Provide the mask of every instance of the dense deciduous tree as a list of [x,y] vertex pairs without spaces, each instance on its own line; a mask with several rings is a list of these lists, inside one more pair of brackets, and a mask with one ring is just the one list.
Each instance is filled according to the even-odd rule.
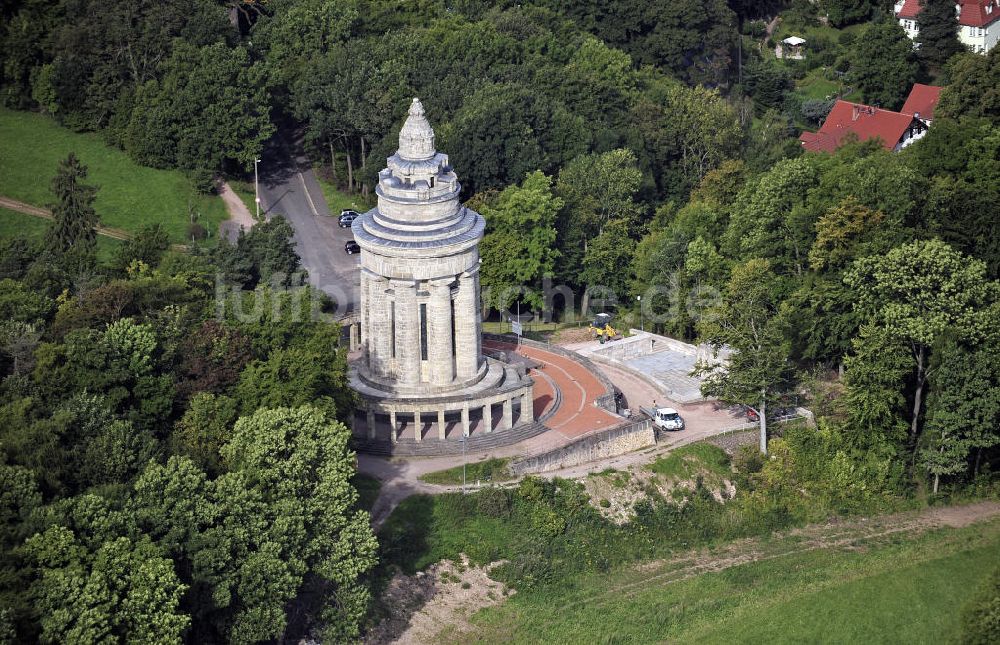
[[346,371],[346,360],[331,348],[324,351],[313,351],[304,348],[276,349],[266,359],[252,362],[243,371],[234,393],[244,414],[248,414],[259,407],[297,406],[311,404],[327,413],[330,418],[347,418],[352,409],[352,395],[343,389]]
[[808,255],[810,268],[817,271],[842,268],[851,260],[862,255],[871,254],[857,248],[868,243],[874,238],[885,218],[881,212],[872,210],[863,206],[853,197],[848,197],[840,205],[821,216],[816,223],[816,237]]
[[842,27],[860,22],[868,19],[881,3],[876,0],[822,0],[821,7],[825,10],[830,23],[836,27]]
[[134,540],[121,536],[91,546],[81,542],[71,529],[62,526],[55,526],[27,540],[25,552],[38,570],[39,579],[31,589],[41,615],[42,640],[46,642],[87,642],[120,641],[178,643],[191,619],[177,611],[185,589],[176,576],[172,563],[145,537]]
[[973,475],[978,474],[982,453],[1000,443],[1000,348],[995,341],[984,342],[971,347],[962,344],[953,335],[945,335],[933,350],[924,442],[921,451],[921,462],[934,479],[933,490],[937,494],[940,477],[968,472],[970,456],[974,462]]
[[210,474],[215,475],[222,471],[220,452],[221,448],[229,439],[238,414],[238,407],[235,400],[225,395],[217,395],[207,392],[200,392],[191,399],[189,408],[177,423],[171,437],[173,445],[180,453],[189,457],[201,468]]
[[910,441],[915,450],[923,406],[923,399],[929,371],[931,347],[947,332],[956,333],[962,340],[973,341],[982,339],[987,332],[990,313],[988,307],[995,298],[994,289],[986,279],[984,263],[963,256],[943,242],[932,240],[901,245],[884,255],[859,259],[845,277],[848,285],[855,289],[858,299],[858,309],[895,338],[909,347],[913,359],[912,411],[910,415]]
[[632,247],[629,221],[625,219],[617,219],[609,222],[604,226],[599,234],[590,241],[583,259],[583,269],[580,275],[582,283],[591,287],[602,286],[610,289],[619,299],[626,298],[631,281],[630,268],[632,256]]
[[644,2],[640,0],[627,0],[614,6],[595,5],[589,2],[544,2],[544,4],[573,18],[580,27],[596,34],[610,44],[625,49],[638,63],[658,65],[692,84],[718,85],[724,83],[730,62],[735,29],[735,16],[723,0],[696,0]]
[[151,224],[138,230],[132,238],[118,248],[114,264],[115,268],[122,273],[126,273],[133,262],[138,262],[150,267],[155,267],[160,261],[164,253],[169,247],[169,237],[167,233],[159,223]]
[[557,226],[559,232],[557,237],[560,254],[558,265],[560,278],[570,284],[578,284],[590,241],[600,234],[606,224],[614,219],[624,222],[626,232],[635,226],[641,208],[635,199],[643,177],[636,165],[636,157],[629,149],[618,149],[606,153],[582,155],[567,163],[560,172],[555,188],[556,193],[563,202]]
[[776,270],[801,274],[806,266],[808,253],[813,241],[812,225],[814,210],[807,205],[808,193],[819,184],[820,177],[816,161],[808,156],[779,162],[756,182],[748,184],[743,199],[739,200],[725,235],[725,243],[732,256],[769,258]]
[[760,451],[767,454],[767,408],[786,392],[790,382],[790,366],[788,362],[788,344],[781,331],[777,309],[778,303],[776,284],[778,280],[766,259],[754,259],[734,267],[722,299],[700,324],[702,335],[717,351],[726,348],[730,352],[728,364],[724,366],[709,364],[699,366],[698,370],[703,374],[702,392],[707,396],[715,396],[724,401],[757,406],[760,418]]
[[707,173],[735,154],[743,138],[743,133],[732,107],[717,91],[702,87],[688,88],[680,84],[657,78],[647,78],[643,94],[633,105],[630,116],[633,126],[630,132],[629,144],[644,165],[654,170],[653,180],[660,194],[681,198]]
[[917,23],[919,30],[916,40],[919,45],[919,56],[929,63],[936,65],[943,65],[954,55],[965,50],[958,38],[959,25],[956,4],[953,0],[920,0],[921,9],[917,17]]
[[359,580],[375,563],[376,544],[367,513],[356,509],[357,493],[349,481],[354,472],[353,455],[348,448],[349,430],[312,407],[262,409],[236,423],[231,440],[222,448],[222,458],[228,472],[211,481],[188,458],[172,457],[165,466],[152,463],[137,483],[133,512],[140,526],[189,572],[192,594],[185,605],[196,618],[194,637],[203,640],[221,637],[233,642],[248,643],[281,638],[289,624],[288,611],[293,604],[320,617],[326,637],[336,641],[356,637],[368,600],[368,590]]
[[276,216],[253,227],[249,233],[242,231],[233,245],[220,237],[218,245],[214,250],[214,258],[227,282],[234,283],[246,289],[252,289],[261,284],[272,286],[287,286],[301,283],[306,276],[301,270],[300,260],[294,248],[294,229],[283,216]]
[[898,109],[909,92],[915,79],[918,66],[913,53],[912,43],[901,26],[893,20],[882,20],[865,28],[853,44],[850,59],[849,79],[861,91],[864,102],[887,109]]
[[983,117],[990,119],[994,124],[1000,123],[1000,48],[995,47],[986,55],[969,53],[952,58],[946,69],[950,82],[942,91],[936,115],[958,118],[962,116]]
[[[483,263],[481,271],[485,305],[503,310],[520,297],[532,308],[542,308],[543,300],[540,288],[544,277],[553,273],[558,252],[555,246],[557,233],[555,227],[557,215],[563,204],[562,200],[553,195],[550,178],[538,171],[528,175],[520,186],[512,186],[482,204],[481,211],[487,222],[487,232],[480,246]],[[529,293],[521,293],[520,287],[530,289]]]
[[523,180],[527,173],[538,170],[549,173],[587,149],[591,134],[583,119],[573,114],[560,104],[536,93],[521,84],[489,85],[468,98],[448,125],[439,129],[440,148],[450,150],[450,157],[455,166],[463,169],[463,180],[466,190],[477,191],[505,186]]
[[908,425],[904,389],[912,370],[913,359],[906,343],[885,328],[872,324],[862,325],[858,336],[852,341],[853,353],[846,358],[846,383],[848,387],[846,399],[848,423],[847,431],[854,446],[886,455],[894,455],[905,439]]
[[161,63],[158,78],[143,83],[136,92],[135,105],[125,133],[124,144],[127,151],[141,163],[157,167],[179,167],[191,170],[204,169],[215,172],[231,164],[238,170],[246,170],[260,154],[264,143],[274,131],[269,115],[264,69],[261,64],[253,64],[247,50],[241,47],[230,48],[221,43],[200,47],[180,41],[175,45],[171,56]]

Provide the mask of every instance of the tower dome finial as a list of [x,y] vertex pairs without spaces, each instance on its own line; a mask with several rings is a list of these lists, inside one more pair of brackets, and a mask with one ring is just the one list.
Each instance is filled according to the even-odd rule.
[[425,116],[422,104],[418,98],[413,98],[408,112],[408,116],[400,132],[398,153],[401,158],[409,160],[421,160],[433,157],[436,152],[434,144],[435,135],[433,130]]

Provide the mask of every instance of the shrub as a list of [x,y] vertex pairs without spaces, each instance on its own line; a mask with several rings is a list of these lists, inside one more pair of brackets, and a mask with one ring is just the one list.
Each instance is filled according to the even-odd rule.
[[835,102],[834,100],[814,99],[806,99],[801,103],[800,112],[804,119],[814,124],[819,124],[824,120],[831,110]]
[[608,508],[612,505],[608,499],[601,499],[599,503],[599,505],[603,508]]
[[510,499],[506,490],[490,487],[481,491],[475,496],[477,508],[486,517],[502,519],[509,517],[511,509]]
[[217,190],[217,185],[214,172],[205,168],[199,168],[188,172],[193,186],[199,193],[206,194],[214,194]]
[[1000,567],[993,572],[978,594],[965,609],[963,617],[963,632],[961,638],[962,643],[968,645],[985,645],[1000,642]]
[[533,550],[529,550],[516,555],[511,561],[497,567],[493,571],[497,580],[519,589],[529,589],[548,582],[553,574],[552,566],[548,558],[541,553]]
[[194,222],[189,224],[187,230],[187,238],[196,241],[207,239],[207,231],[201,224]]

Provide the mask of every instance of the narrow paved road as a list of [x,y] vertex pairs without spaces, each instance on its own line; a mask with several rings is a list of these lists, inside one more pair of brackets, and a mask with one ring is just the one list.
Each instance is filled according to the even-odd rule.
[[346,255],[344,245],[352,236],[349,228],[339,228],[336,214],[330,213],[310,163],[298,143],[282,132],[270,141],[259,164],[261,205],[262,211],[268,218],[278,215],[286,217],[295,229],[295,245],[303,266],[309,272],[309,283],[328,294],[337,304],[336,315],[343,316],[356,312],[359,302],[359,255]]

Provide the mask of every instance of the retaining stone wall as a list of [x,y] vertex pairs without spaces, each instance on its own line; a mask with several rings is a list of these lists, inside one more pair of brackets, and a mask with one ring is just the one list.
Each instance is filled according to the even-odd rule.
[[510,467],[513,473],[518,476],[534,473],[539,473],[573,466],[623,454],[656,444],[654,425],[649,419],[640,422],[619,426],[584,437],[558,449],[512,463]]

